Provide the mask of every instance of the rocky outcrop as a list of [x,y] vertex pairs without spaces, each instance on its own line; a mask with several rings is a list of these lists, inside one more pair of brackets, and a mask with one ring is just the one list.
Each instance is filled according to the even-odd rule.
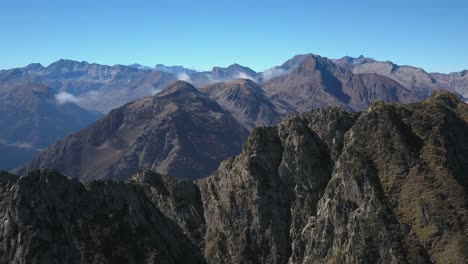
[[332,177],[318,206],[317,215],[311,217],[302,234],[308,238],[304,262],[319,261],[382,263],[392,262],[405,263],[462,263],[467,261],[466,241],[467,233],[467,212],[466,203],[468,147],[463,142],[467,139],[468,131],[467,120],[468,107],[453,96],[440,93],[422,103],[406,107],[377,104],[361,115],[345,137],[343,154],[337,160]]
[[205,262],[198,247],[194,245],[177,224],[162,213],[145,194],[131,184],[120,182],[94,182],[83,184],[76,180],[67,178],[54,171],[34,171],[21,179],[5,173],[0,175],[1,202],[0,216],[2,224],[0,235],[0,263],[45,263],[49,264],[72,263],[201,263]]
[[245,145],[241,156],[225,161],[214,175],[199,182],[203,200],[207,228],[205,238],[205,254],[210,262],[219,263],[286,263],[290,255],[301,246],[299,230],[307,220],[301,212],[315,211],[318,200],[329,179],[333,165],[332,154],[340,151],[340,144],[346,131],[352,124],[356,117],[337,109],[331,108],[300,117],[291,117],[274,128],[255,128]]
[[[401,105],[376,103],[362,113],[349,113],[337,108],[323,108],[304,114],[291,116],[275,127],[254,128],[239,156],[225,160],[210,177],[192,182],[172,179],[150,171],[141,171],[128,183],[104,182],[81,183],[62,177],[45,177],[53,172],[42,171],[18,178],[4,173],[1,177],[2,195],[0,199],[3,236],[0,255],[5,261],[39,259],[63,252],[61,256],[85,257],[96,254],[99,241],[118,241],[118,250],[100,256],[103,263],[124,251],[129,256],[138,255],[140,251],[131,251],[134,241],[147,253],[157,248],[168,262],[179,261],[173,253],[182,251],[191,257],[183,260],[189,263],[204,261],[211,263],[466,263],[468,259],[468,214],[467,201],[468,177],[468,106],[452,94],[441,92],[420,103]],[[92,240],[91,246],[78,246],[89,231],[75,227],[83,219],[103,219],[111,229],[117,224],[126,236],[125,243],[105,232],[93,232],[102,235]],[[86,220],[91,230],[99,230],[101,222]],[[153,221],[150,229],[146,229],[146,221],[134,223],[133,217]],[[159,241],[178,246],[160,249]],[[56,238],[51,226],[58,226],[61,235]],[[134,237],[134,230],[148,230],[143,234]],[[136,258],[135,262],[149,262],[147,258]],[[136,226],[144,229],[130,229]]]

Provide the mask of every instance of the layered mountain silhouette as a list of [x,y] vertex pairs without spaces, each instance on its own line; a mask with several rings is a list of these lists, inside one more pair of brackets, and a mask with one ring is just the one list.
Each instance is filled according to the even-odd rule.
[[[403,105],[376,102],[363,112],[347,112],[335,107],[322,108],[298,115],[291,115],[277,126],[255,128],[244,144],[240,155],[225,160],[211,176],[197,181],[184,181],[171,178],[149,170],[139,172],[127,183],[112,181],[96,181],[83,183],[63,176],[57,171],[44,170],[32,172],[20,178],[6,173],[0,174],[0,215],[2,222],[0,263],[17,262],[42,263],[46,260],[61,263],[157,262],[162,263],[466,263],[468,259],[468,210],[466,206],[468,183],[468,105],[450,93],[438,92],[422,102]],[[154,97],[140,100],[126,106],[119,111],[135,111],[149,116],[162,110],[169,111],[177,106],[172,101],[184,92],[190,94],[177,99],[193,107],[186,97],[202,97],[210,105],[214,116],[224,116],[219,107],[186,83],[178,83]],[[123,121],[140,115],[125,115],[120,117],[108,115],[106,127],[116,135],[124,135]],[[92,144],[98,144],[101,137],[96,137]]]
[[343,109],[360,111],[364,109],[374,102],[379,101],[405,103],[414,102],[420,100],[420,98],[395,81],[382,75],[372,74],[355,74],[336,64],[329,59],[314,55],[308,55],[300,58],[301,62],[289,73],[272,79],[266,82],[262,85],[263,89],[277,101],[284,105],[289,107],[291,111],[304,112],[316,108],[327,106],[336,106]]
[[183,178],[194,179],[207,176],[216,169],[221,161],[240,152],[242,144],[247,135],[247,131],[228,113],[217,104],[187,82],[179,81],[166,87],[154,96],[142,98],[112,111],[103,118],[87,128],[60,141],[43,152],[28,165],[19,171],[23,172],[35,168],[52,168],[57,169],[69,176],[85,180],[108,178],[126,180],[142,168],[151,168],[161,173]]
[[[448,74],[428,73],[416,67],[400,66],[390,62],[381,62],[362,56],[358,58],[346,57],[336,60],[332,60],[312,54],[296,55],[281,65],[258,73],[247,67],[236,64],[225,67],[215,67],[209,71],[197,71],[180,66],[167,66],[159,64],[154,67],[148,67],[137,64],[127,66],[121,65],[110,66],[69,60],[59,60],[46,67],[36,63],[20,68],[0,71],[0,104],[6,125],[4,133],[12,136],[4,135],[0,139],[4,147],[17,152],[14,157],[25,156],[14,162],[7,162],[5,158],[3,169],[10,169],[29,159],[32,155],[66,135],[75,132],[91,124],[96,118],[96,111],[106,115],[112,110],[144,97],[153,95],[166,86],[178,80],[184,80],[190,82],[218,104],[248,130],[258,126],[274,125],[289,114],[298,113],[325,106],[336,106],[346,110],[361,111],[377,101],[400,103],[407,103],[422,100],[438,90],[445,90],[453,92],[468,101],[468,83],[466,71]],[[49,118],[39,110],[31,110],[25,98],[37,96],[39,94],[34,87],[47,87],[47,96],[41,96],[49,105],[49,112],[58,111],[57,118],[53,117]],[[50,123],[45,126],[34,120],[33,116]],[[38,145],[31,141],[43,141]],[[40,130],[51,131],[45,134]],[[34,127],[44,126],[39,130]],[[40,118],[36,113],[42,113]],[[19,113],[33,113],[23,115]],[[8,116],[16,119],[12,121]]]
[[142,97],[153,95],[156,91],[177,80],[185,80],[197,85],[206,85],[210,83],[233,80],[239,78],[256,78],[257,73],[246,67],[236,64],[226,67],[215,67],[210,71],[199,72],[179,66],[166,66],[159,64],[152,68],[147,67],[137,64],[127,66],[121,65],[108,66],[92,63],[61,59],[46,67],[36,63],[22,68],[0,71],[0,86],[16,85],[27,83],[33,83],[45,85],[58,92],[66,92],[78,98],[75,103],[86,109],[107,113],[111,110]]
[[433,93],[439,90],[447,90],[458,94],[468,99],[468,79],[466,76],[466,70],[459,73],[444,74],[438,73],[429,73],[424,70],[423,69],[411,66],[401,66],[389,61],[383,62],[361,56],[358,58],[345,57],[341,59],[335,60],[336,63],[346,68],[354,73],[373,73],[386,76],[396,81],[420,97],[425,98],[429,96]]

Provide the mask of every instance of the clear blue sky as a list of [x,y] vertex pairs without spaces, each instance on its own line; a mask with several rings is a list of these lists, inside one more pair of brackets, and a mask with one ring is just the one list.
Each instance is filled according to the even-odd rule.
[[171,0],[158,1],[50,0],[0,0],[0,68],[9,68],[27,65],[32,62],[39,62],[45,65],[62,58],[106,64],[128,64],[136,62],[150,66],[160,63],[168,65],[183,65],[201,70],[237,63],[261,70],[280,64],[297,53],[313,53],[332,58],[364,55],[381,60],[390,60],[400,64],[420,66],[429,71],[450,72],[468,68],[468,1],[464,0],[386,0],[344,0],[258,1],[250,0],[185,1]]

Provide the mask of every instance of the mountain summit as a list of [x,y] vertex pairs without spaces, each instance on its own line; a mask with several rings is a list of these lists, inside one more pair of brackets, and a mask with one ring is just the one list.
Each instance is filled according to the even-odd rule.
[[226,112],[215,102],[204,95],[189,83],[183,81],[179,81],[164,88],[154,96],[140,99],[112,111],[106,116],[89,127],[60,141],[43,152],[34,161],[19,171],[24,172],[31,169],[44,167],[57,169],[70,176],[85,180],[89,180],[105,178],[120,179],[127,179],[140,169],[147,168],[152,168],[159,172],[182,178],[195,179],[208,175],[216,169],[220,161],[234,155],[238,154],[247,132],[230,114]]
[[273,79],[264,83],[262,86],[265,91],[273,97],[289,105],[292,110],[300,112],[304,112],[316,108],[327,106],[336,106],[343,109],[359,111],[365,109],[374,102],[378,101],[407,103],[419,100],[419,98],[395,81],[387,77],[375,74],[354,74],[330,60],[326,58],[310,54],[301,58],[301,61],[297,67],[288,74]]

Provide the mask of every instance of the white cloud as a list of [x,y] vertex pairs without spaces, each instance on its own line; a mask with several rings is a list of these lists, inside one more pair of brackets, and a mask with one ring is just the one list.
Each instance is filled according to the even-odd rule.
[[97,101],[99,98],[99,92],[97,91],[91,91],[87,94],[91,97],[92,100]]
[[240,72],[236,77],[236,79],[248,79],[254,81],[255,81],[255,79],[247,74],[243,72]]
[[272,68],[267,70],[262,73],[262,77],[263,81],[266,81],[282,75],[286,72],[282,69],[278,68]]
[[177,79],[181,81],[191,82],[191,78],[190,77],[187,73],[183,72],[178,74],[177,75]]
[[74,95],[67,92],[61,92],[57,94],[56,93],[55,98],[58,104],[75,103],[75,104],[79,102],[81,100],[75,96]]
[[217,79],[212,76],[213,75],[208,73],[206,74],[205,75],[205,76],[207,80],[207,84],[210,84],[219,82],[223,81],[221,79]]

